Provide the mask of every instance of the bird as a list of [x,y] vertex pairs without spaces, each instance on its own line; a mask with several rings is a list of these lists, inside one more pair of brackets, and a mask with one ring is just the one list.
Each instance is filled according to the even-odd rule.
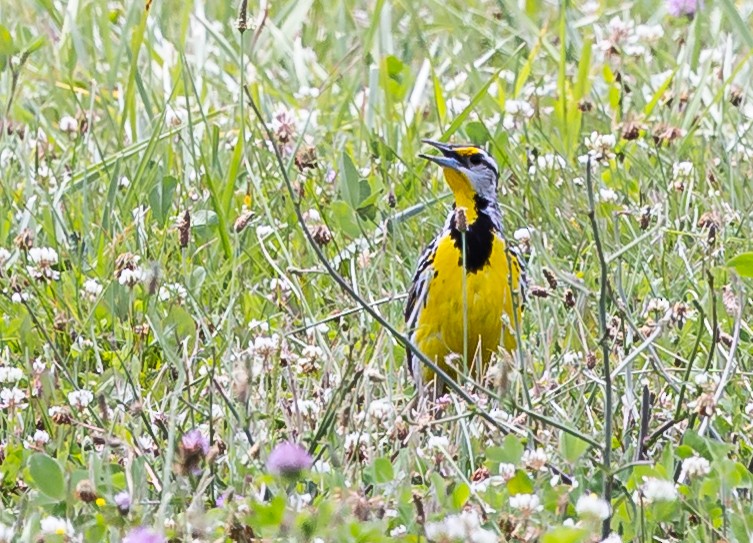
[[[415,347],[455,380],[460,369],[468,369],[470,377],[483,378],[493,355],[501,344],[508,352],[516,349],[515,321],[520,322],[525,301],[526,276],[525,263],[521,254],[507,243],[503,233],[502,213],[497,197],[499,169],[493,157],[481,147],[473,144],[451,144],[430,140],[422,140],[442,153],[438,155],[422,154],[418,156],[440,166],[455,199],[442,228],[421,254],[409,289],[404,315],[409,338]],[[409,348],[407,354],[408,370],[416,382],[419,393],[435,378],[434,372],[422,364]],[[433,391],[439,395],[444,389],[444,383],[435,381]]]

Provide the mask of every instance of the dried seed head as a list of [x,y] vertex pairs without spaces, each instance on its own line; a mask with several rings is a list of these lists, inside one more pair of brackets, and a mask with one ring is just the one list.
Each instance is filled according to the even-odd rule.
[[387,200],[389,208],[395,208],[397,203],[396,198],[394,191],[390,190],[388,194]]
[[70,320],[67,316],[63,311],[56,311],[53,322],[53,327],[56,331],[61,332],[65,332],[68,326]]
[[578,109],[582,112],[589,112],[593,110],[593,104],[590,100],[584,99],[583,99],[578,102]]
[[247,211],[238,216],[234,223],[234,232],[239,233],[244,230],[254,215],[254,213],[250,211]]
[[629,121],[623,125],[622,134],[622,139],[630,141],[635,140],[640,137],[640,132],[642,128],[640,124],[634,121]]
[[586,354],[586,366],[589,370],[593,370],[595,368],[597,361],[596,355],[594,352],[590,351]]
[[178,224],[179,238],[179,244],[181,248],[185,248],[189,244],[190,238],[190,234],[191,220],[190,213],[187,208],[183,215]]
[[458,231],[462,232],[466,232],[468,228],[467,216],[467,212],[466,208],[462,207],[457,207],[455,210],[455,220]]
[[142,338],[146,338],[149,334],[150,330],[150,327],[148,323],[144,323],[142,324],[138,324],[134,326],[133,330],[135,335]]
[[684,302],[676,302],[673,306],[672,310],[671,319],[674,324],[676,324],[678,328],[682,329],[686,321],[691,315],[692,311],[688,305]]
[[85,503],[91,503],[95,501],[98,497],[96,492],[94,486],[90,480],[84,479],[79,482],[76,486],[75,493],[76,497],[81,501]]
[[332,241],[332,236],[331,232],[327,226],[323,224],[312,227],[312,236],[314,240],[318,245],[322,246],[327,244]]
[[722,299],[725,310],[729,316],[734,317],[738,316],[740,312],[740,307],[738,302],[737,297],[731,285],[727,285],[723,286],[722,290],[723,292]]
[[653,138],[656,145],[663,146],[668,146],[683,135],[683,131],[679,128],[660,123],[655,129],[653,133]]
[[707,240],[711,246],[715,243],[717,235],[720,229],[721,225],[719,218],[714,212],[710,211],[703,214],[699,219],[697,224],[699,228],[708,229]]
[[295,157],[295,164],[299,171],[303,172],[308,169],[315,169],[317,166],[317,151],[315,146],[305,145],[298,150]]
[[554,290],[558,288],[558,283],[557,279],[551,270],[543,267],[542,272],[546,280],[549,285],[550,289]]
[[569,287],[565,292],[563,300],[564,305],[569,309],[575,308],[576,302],[574,292]]
[[34,239],[34,233],[28,228],[24,228],[14,239],[14,243],[19,249],[23,251],[27,251],[33,247]]
[[476,469],[473,473],[471,477],[471,482],[479,482],[488,479],[490,475],[488,468],[482,466]]
[[740,107],[743,101],[744,94],[741,88],[734,86],[730,91],[729,100],[732,105],[736,107]]
[[536,285],[530,285],[528,291],[532,296],[542,298],[548,298],[550,293],[548,289],[544,287]]
[[72,422],[72,416],[70,411],[68,407],[56,407],[52,413],[51,418],[54,423],[58,425],[70,425]]
[[719,341],[729,349],[732,345],[734,340],[732,336],[729,334],[720,330],[718,334],[719,340]]
[[650,206],[645,206],[643,209],[639,218],[639,223],[641,230],[645,230],[649,227],[651,220],[651,210]]
[[236,27],[238,31],[242,34],[248,29],[247,14],[247,8],[248,0],[242,0],[240,3]]

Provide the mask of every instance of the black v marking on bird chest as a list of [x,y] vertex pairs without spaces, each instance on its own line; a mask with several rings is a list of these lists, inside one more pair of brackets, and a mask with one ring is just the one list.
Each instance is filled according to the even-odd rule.
[[[496,227],[492,219],[488,214],[483,212],[490,203],[476,195],[475,200],[476,210],[478,214],[476,220],[469,225],[465,233],[465,254],[466,272],[475,273],[483,268],[489,263],[496,233]],[[455,246],[460,253],[459,266],[463,265],[463,234],[457,227],[454,213],[450,222],[450,234]]]

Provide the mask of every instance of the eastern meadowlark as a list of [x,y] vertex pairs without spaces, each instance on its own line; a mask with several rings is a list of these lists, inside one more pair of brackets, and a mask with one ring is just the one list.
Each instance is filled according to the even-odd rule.
[[[429,140],[423,140],[440,151],[441,155],[419,155],[442,167],[445,178],[454,196],[454,202],[441,231],[422,253],[409,291],[405,314],[406,323],[412,342],[428,357],[454,378],[466,359],[470,375],[481,382],[491,357],[501,344],[509,351],[516,347],[514,323],[521,315],[525,284],[525,271],[523,259],[513,248],[508,247],[502,234],[502,214],[497,200],[498,168],[493,158],[483,149],[474,145],[446,144]],[[422,369],[420,361],[408,351],[408,368],[420,389],[434,377],[430,370]],[[437,390],[442,390],[442,383],[437,383]]]

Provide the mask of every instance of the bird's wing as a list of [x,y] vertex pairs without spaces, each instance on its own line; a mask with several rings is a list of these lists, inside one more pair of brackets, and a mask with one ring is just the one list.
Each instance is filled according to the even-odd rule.
[[[434,274],[433,263],[438,243],[442,236],[437,236],[426,248],[422,253],[419,260],[408,295],[407,301],[404,314],[408,336],[411,337],[418,323],[418,318],[421,311],[426,304],[430,281]],[[412,353],[408,349],[407,356],[409,371],[413,374],[412,359]]]
[[524,258],[520,251],[516,247],[509,246],[508,250],[510,257],[512,267],[518,269],[518,277],[520,296],[521,296],[520,305],[522,306],[526,303],[527,287],[528,287],[526,263]]

